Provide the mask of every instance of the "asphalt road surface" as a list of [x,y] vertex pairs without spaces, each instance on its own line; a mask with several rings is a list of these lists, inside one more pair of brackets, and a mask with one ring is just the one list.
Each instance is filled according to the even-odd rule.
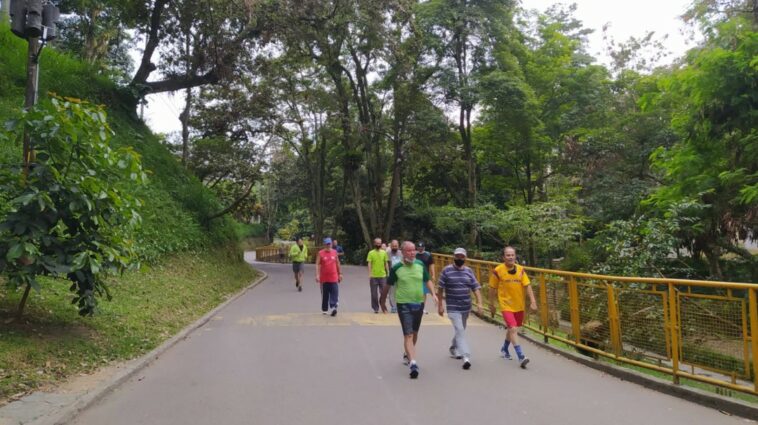
[[472,318],[468,331],[473,367],[463,371],[460,360],[450,359],[448,351],[453,331],[447,320],[432,313],[424,316],[417,348],[421,373],[417,380],[409,379],[407,367],[402,364],[402,335],[396,314],[376,315],[371,311],[367,270],[363,267],[345,267],[345,280],[340,286],[340,309],[336,318],[320,315],[320,294],[314,280],[314,265],[306,266],[304,292],[296,293],[290,265],[255,263],[256,267],[270,274],[268,279],[218,313],[212,320],[77,418],[75,424],[156,424],[335,425],[466,424],[626,424],[717,424],[724,425],[749,422],[603,374],[524,342],[524,348],[531,361],[527,370],[519,369],[517,362],[498,357],[504,330]]

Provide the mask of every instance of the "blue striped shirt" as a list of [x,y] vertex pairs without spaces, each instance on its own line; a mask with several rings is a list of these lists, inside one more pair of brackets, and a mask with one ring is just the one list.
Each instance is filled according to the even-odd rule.
[[471,296],[471,292],[480,289],[480,285],[470,268],[465,266],[461,269],[457,269],[454,265],[448,265],[443,269],[438,282],[438,287],[445,290],[446,303],[448,312],[470,312],[472,303]]

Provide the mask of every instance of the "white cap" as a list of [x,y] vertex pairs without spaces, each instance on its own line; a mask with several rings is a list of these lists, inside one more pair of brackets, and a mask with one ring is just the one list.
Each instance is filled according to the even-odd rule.
[[467,256],[467,253],[465,249],[461,247],[459,247],[454,250],[453,255],[460,255]]

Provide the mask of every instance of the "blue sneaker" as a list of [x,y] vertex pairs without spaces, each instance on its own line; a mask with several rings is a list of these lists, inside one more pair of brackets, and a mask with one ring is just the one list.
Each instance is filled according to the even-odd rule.
[[501,351],[500,349],[501,356],[507,360],[512,360],[512,358],[509,352],[505,349],[505,345],[504,345],[502,346],[501,347]]
[[416,363],[412,363],[410,366],[410,375],[409,375],[411,379],[417,379],[417,378],[419,374],[419,368],[417,364]]

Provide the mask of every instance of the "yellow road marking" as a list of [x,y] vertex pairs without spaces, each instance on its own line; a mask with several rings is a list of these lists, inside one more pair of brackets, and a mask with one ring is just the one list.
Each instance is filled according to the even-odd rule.
[[[236,324],[251,326],[399,326],[399,320],[396,314],[384,314],[340,312],[336,317],[314,313],[293,313],[244,317],[238,320]],[[422,318],[422,326],[451,326],[448,317],[442,317],[430,313]],[[468,326],[481,326],[485,323],[470,316]]]

